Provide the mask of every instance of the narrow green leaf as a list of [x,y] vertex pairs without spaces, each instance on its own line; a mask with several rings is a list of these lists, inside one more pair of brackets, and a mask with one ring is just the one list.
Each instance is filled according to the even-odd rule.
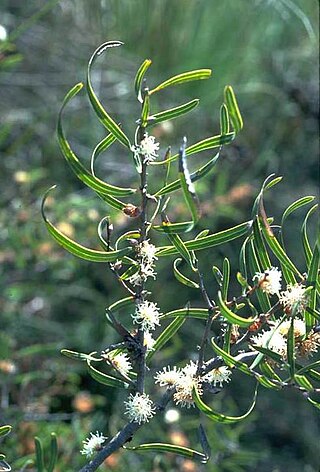
[[264,223],[262,229],[263,235],[268,245],[274,254],[285,267],[290,271],[291,271],[296,274],[301,278],[303,278],[301,274],[287,255],[286,253],[274,235],[271,235]]
[[[218,245],[229,242],[233,240],[243,236],[247,234],[251,226],[251,222],[246,222],[226,230],[200,238],[189,241],[185,243],[185,245],[189,251],[192,250],[200,250],[209,248]],[[163,247],[159,246],[157,252],[157,256],[163,256],[179,254],[179,252],[175,246],[165,246]]]
[[150,91],[150,95],[163,89],[169,86],[176,85],[196,80],[208,79],[211,75],[212,71],[209,69],[198,69],[200,70],[195,70],[179,74],[179,75],[174,76],[167,80],[163,82],[156,87]]
[[104,194],[116,196],[129,196],[136,192],[136,189],[118,187],[108,184],[91,174],[81,163],[76,155],[72,150],[69,143],[65,137],[62,125],[62,114],[65,107],[68,103],[82,88],[83,84],[79,83],[74,86],[67,94],[64,99],[61,109],[59,113],[57,128],[58,139],[61,151],[67,162],[75,174],[82,182],[95,191]]
[[87,354],[69,350],[65,349],[60,350],[61,354],[69,358],[76,360],[87,361],[88,359],[91,360],[98,360],[91,356],[91,354]]
[[[312,309],[309,307],[307,307],[306,310],[306,312],[318,321],[320,321],[320,312],[314,309]],[[312,321],[312,325],[314,324]]]
[[279,381],[277,382],[282,382],[281,378],[276,374],[274,370],[270,365],[265,359],[262,359],[262,360],[259,365],[261,372],[267,377],[272,380],[273,379]]
[[[246,245],[246,250],[250,271],[253,277],[257,272],[260,273],[262,272],[256,253],[255,246],[252,240]],[[266,293],[261,290],[257,290],[256,293],[261,309],[262,313],[267,313],[271,306],[269,299]]]
[[157,225],[151,227],[158,232],[169,234],[179,234],[188,232],[192,230],[194,226],[193,221],[185,221],[187,222],[171,223],[163,222],[162,225]]
[[175,248],[182,257],[190,266],[193,270],[195,270],[194,266],[194,262],[192,253],[188,250],[185,244],[178,234],[170,233],[168,231],[167,235],[170,240],[173,244]]
[[263,240],[262,238],[261,231],[261,227],[258,218],[255,218],[253,222],[253,227],[254,243],[256,250],[256,254],[259,260],[262,271],[263,272],[268,269],[270,269],[272,265]]
[[[308,308],[313,311],[316,309],[317,295],[317,288],[319,284],[320,255],[319,246],[316,242],[313,252],[309,267],[307,279],[307,285],[313,287],[310,293],[309,292],[309,297]],[[311,315],[309,309],[305,313],[305,317],[306,327],[308,332],[313,328],[314,322],[313,316]]]
[[111,133],[110,133],[98,143],[94,149],[92,153],[90,162],[91,174],[95,176],[94,166],[96,161],[100,154],[113,144],[116,140],[115,136]]
[[36,462],[37,468],[37,472],[45,472],[44,463],[44,457],[42,444],[39,438],[35,436],[34,440],[35,444]]
[[143,101],[141,90],[142,83],[144,78],[145,74],[152,63],[151,59],[146,59],[141,65],[138,70],[134,81],[134,86],[136,95],[139,101],[142,103]]
[[[4,460],[5,456],[4,455],[0,455],[0,471],[3,472],[11,472],[12,470],[11,466]],[[32,462],[31,462],[32,464],[34,463]]]
[[178,309],[168,312],[160,316],[160,319],[174,318],[179,317],[188,317],[207,320],[208,316],[208,311],[207,309],[199,308],[191,308],[187,307],[189,308]]
[[311,383],[307,378],[307,377],[303,375],[295,374],[294,377],[295,382],[300,386],[307,390],[307,391],[311,391],[314,389],[312,384]]
[[226,86],[224,90],[224,96],[230,117],[230,119],[236,134],[243,128],[243,122],[241,114],[238,105],[233,89],[231,86]]
[[301,230],[302,235],[302,239],[305,257],[307,264],[308,269],[309,267],[312,256],[312,252],[310,244],[308,239],[307,228],[308,221],[311,215],[314,213],[318,206],[318,204],[316,204],[309,210],[303,222]]
[[132,447],[125,446],[125,449],[142,452],[147,451],[161,452],[170,453],[174,453],[184,457],[187,457],[196,460],[198,460],[203,463],[207,463],[207,458],[204,454],[192,449],[185,447],[170,444],[160,443],[148,443],[137,446],[130,446]]
[[309,397],[307,397],[307,400],[314,406],[318,409],[320,409],[320,403],[318,402],[317,402]]
[[0,437],[3,437],[7,435],[11,432],[12,428],[13,427],[9,425],[5,425],[0,427]]
[[127,280],[139,271],[139,266],[137,263],[136,265],[130,266],[120,277],[121,280]]
[[230,279],[230,263],[228,259],[229,258],[224,258],[222,271],[223,275],[222,281],[222,285],[221,292],[223,301],[224,300],[226,300],[228,295],[228,291]]
[[179,152],[179,177],[182,190],[186,203],[191,213],[192,217],[193,224],[192,229],[199,219],[198,203],[195,191],[195,189],[191,180],[189,171],[187,166],[185,150],[186,143],[186,139],[185,137]]
[[238,315],[234,313],[228,308],[223,299],[222,296],[221,292],[219,290],[218,295],[218,304],[221,311],[221,315],[225,318],[231,323],[239,325],[241,327],[248,327],[254,322],[256,318],[248,318],[248,319],[241,317]]
[[281,222],[281,226],[282,228],[285,221],[293,212],[306,205],[314,201],[315,197],[313,196],[306,196],[301,198],[294,202],[290,205],[288,207],[284,212],[282,216]]
[[186,316],[182,316],[174,319],[161,333],[156,340],[152,348],[147,354],[146,358],[147,362],[148,363],[156,352],[162,349],[162,348],[177,332],[184,323],[186,318]]
[[226,352],[215,343],[214,338],[211,338],[211,343],[214,350],[218,355],[222,357],[226,364],[230,367],[235,367],[244,373],[250,376],[255,376],[255,374],[248,366],[248,365],[243,362],[236,359],[230,354]]
[[227,106],[224,104],[223,104],[220,109],[220,130],[222,135],[230,132],[230,125],[229,114]]
[[47,472],[54,472],[54,470],[56,463],[58,454],[58,450],[56,434],[55,433],[51,433],[50,452],[50,459],[49,464],[47,470]]
[[49,221],[44,212],[45,201],[48,195],[49,191],[56,187],[54,186],[48,190],[44,196],[41,209],[42,215],[46,225],[48,231],[59,244],[61,246],[74,255],[80,258],[94,262],[112,262],[130,253],[133,249],[128,248],[117,251],[110,251],[108,252],[95,250],[87,248],[77,243],[70,238],[66,236],[61,232]]
[[257,395],[257,387],[255,390],[253,401],[249,408],[247,412],[240,416],[229,416],[216,412],[202,401],[196,388],[194,386],[193,393],[193,398],[197,407],[208,417],[212,420],[221,423],[226,424],[230,424],[238,422],[248,417],[255,407]]
[[183,259],[179,258],[175,260],[173,264],[173,271],[176,278],[179,282],[189,287],[197,289],[199,288],[199,284],[195,282],[188,278],[180,272],[177,266],[183,261],[181,260]]
[[147,125],[153,125],[158,124],[165,121],[174,119],[191,111],[196,107],[197,107],[199,103],[199,99],[195,99],[176,107],[157,113],[149,117]]
[[143,99],[143,103],[141,113],[141,118],[140,120],[142,127],[146,128],[149,119],[150,105],[150,98],[148,93],[146,93]]
[[95,59],[109,48],[121,46],[123,43],[119,41],[110,41],[103,44],[96,49],[92,55],[89,61],[87,71],[87,91],[89,98],[94,110],[102,124],[112,133],[119,142],[130,149],[131,145],[129,139],[117,124],[106,111],[103,107],[96,95],[93,89],[91,81],[91,69]]
[[[186,148],[186,155],[188,156],[196,153],[201,152],[219,147],[219,149],[222,145],[229,144],[234,139],[235,135],[232,131],[232,133],[228,133],[223,135],[219,135],[207,138],[190,146]],[[171,157],[168,161],[171,162],[177,160],[179,156],[179,152]],[[151,163],[151,165],[164,165],[166,161],[156,161]]]
[[[268,357],[275,361],[277,364],[282,365],[284,362],[282,356],[277,353],[265,347],[258,346],[253,344],[251,344],[251,347],[255,349],[255,350]],[[263,358],[262,356],[260,359],[260,363]]]
[[95,379],[98,382],[104,385],[117,388],[128,388],[129,384],[115,377],[106,374],[99,371],[92,366],[90,360],[87,360],[88,371],[91,377]]

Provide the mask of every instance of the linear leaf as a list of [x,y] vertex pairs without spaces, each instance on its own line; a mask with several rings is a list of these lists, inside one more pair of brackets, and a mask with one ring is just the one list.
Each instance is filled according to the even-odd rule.
[[308,391],[312,391],[313,390],[313,386],[306,376],[297,374],[295,374],[294,377],[294,379],[298,385],[302,387]]
[[230,263],[228,259],[229,258],[224,258],[222,272],[223,275],[222,280],[222,287],[221,289],[222,299],[227,299],[228,290],[229,286],[230,278]]
[[187,248],[185,244],[178,234],[171,233],[167,233],[167,235],[169,239],[173,244],[175,248],[182,257],[190,266],[194,271],[194,260],[193,255]]
[[186,318],[186,316],[182,316],[174,319],[162,332],[158,337],[155,342],[152,348],[153,349],[148,352],[146,359],[148,363],[149,362],[155,353],[157,351],[161,349],[176,333],[184,323]]
[[294,202],[290,205],[288,207],[284,212],[281,221],[281,226],[282,228],[285,221],[292,213],[305,205],[306,205],[314,201],[315,197],[313,196],[306,196],[301,198]]
[[138,70],[134,81],[134,86],[136,95],[138,99],[142,104],[143,100],[141,92],[141,87],[145,74],[152,63],[151,59],[146,59],[141,65]]
[[44,212],[45,200],[48,194],[48,191],[43,199],[42,204],[41,212],[46,225],[48,231],[58,243],[62,247],[72,254],[80,258],[94,262],[113,262],[130,253],[133,250],[130,248],[122,249],[118,251],[108,251],[110,252],[94,250],[81,245],[65,235],[60,231],[49,221]]
[[240,421],[248,417],[255,407],[257,395],[257,387],[255,390],[253,401],[249,408],[247,412],[240,416],[229,416],[216,412],[202,401],[196,388],[194,386],[193,393],[193,398],[197,407],[207,416],[212,420],[220,423],[229,424],[235,423]]
[[177,266],[182,262],[182,258],[178,258],[174,261],[173,266],[173,271],[176,278],[179,282],[189,287],[197,289],[199,288],[199,284],[198,284],[190,279],[188,278],[180,272]]
[[129,196],[136,192],[136,189],[118,187],[108,184],[91,174],[81,163],[76,155],[72,150],[64,134],[62,126],[62,114],[65,107],[68,103],[82,88],[83,84],[79,83],[74,86],[67,94],[64,99],[58,118],[57,131],[59,144],[63,155],[73,171],[80,180],[93,190],[100,193],[116,196]]
[[221,134],[226,134],[230,132],[230,125],[229,114],[227,106],[224,104],[223,104],[220,109],[220,128]]
[[161,123],[161,122],[174,119],[191,111],[196,107],[197,107],[199,103],[199,99],[195,99],[176,107],[157,113],[149,117],[147,125],[153,125]]
[[211,343],[214,350],[219,356],[221,356],[226,363],[229,367],[235,367],[244,373],[250,376],[254,376],[255,374],[248,366],[248,365],[243,362],[236,359],[230,354],[226,352],[215,343],[214,338],[211,338]]
[[199,219],[198,203],[197,198],[193,184],[191,180],[189,171],[187,166],[185,150],[186,143],[186,139],[185,137],[179,152],[179,177],[182,190],[186,203],[191,213],[193,222],[192,229]]
[[[316,309],[317,293],[317,286],[319,286],[319,277],[320,259],[320,255],[319,246],[316,242],[313,252],[309,267],[307,279],[307,285],[313,287],[309,295],[309,301],[308,306],[312,311]],[[305,311],[305,318],[307,331],[310,331],[314,324],[314,320],[312,316],[309,311]]]
[[222,296],[221,292],[219,290],[218,295],[218,304],[221,311],[221,315],[225,318],[231,323],[239,325],[241,327],[248,327],[254,322],[256,318],[248,318],[248,319],[241,317],[238,315],[234,313],[228,308],[223,299]]
[[205,454],[199,452],[192,449],[186,447],[169,444],[161,443],[148,443],[137,446],[130,446],[132,447],[125,446],[125,449],[142,452],[145,451],[166,452],[173,453],[186,457],[188,457],[192,459],[196,459],[203,463],[207,463],[207,458]]
[[207,309],[199,308],[191,308],[186,308],[173,310],[164,314],[160,316],[160,319],[174,318],[177,317],[189,317],[206,320],[208,317],[208,311]]
[[47,472],[54,472],[54,469],[56,464],[58,453],[57,438],[55,433],[51,433],[50,450],[50,459],[49,464],[47,468]]
[[[205,139],[190,146],[186,148],[186,155],[188,156],[196,153],[201,152],[219,147],[225,144],[229,144],[235,138],[235,133],[231,132],[223,135],[218,135],[211,137]],[[171,162],[179,158],[179,152],[168,159],[167,161]],[[165,165],[166,161],[151,162],[152,165]]]
[[255,218],[253,222],[253,226],[254,244],[257,251],[256,252],[258,258],[262,269],[262,271],[264,271],[271,268],[271,262],[261,235],[261,226],[260,226],[258,218]]
[[127,388],[129,387],[128,383],[125,382],[115,377],[106,374],[99,371],[92,366],[90,360],[87,360],[88,370],[88,371],[92,378],[93,378],[98,382],[104,385],[105,385],[117,388]]
[[112,133],[109,133],[106,137],[101,140],[95,147],[92,153],[90,163],[91,172],[95,177],[94,165],[96,161],[100,154],[113,144],[116,140],[116,139]]
[[13,427],[9,425],[5,425],[0,427],[0,437],[3,437],[7,435],[11,432],[12,428]]
[[37,472],[45,472],[44,463],[44,457],[42,444],[39,438],[37,437],[34,438],[35,446],[36,458]]
[[119,41],[110,41],[103,44],[96,49],[92,55],[89,61],[87,71],[87,91],[89,98],[94,110],[102,124],[112,133],[119,142],[130,149],[131,145],[129,139],[117,124],[106,111],[97,97],[93,89],[91,81],[91,69],[95,59],[109,48],[121,46],[123,43]]
[[[261,273],[262,271],[256,253],[255,247],[252,240],[247,244],[246,249],[249,266],[252,276],[253,276],[257,273]],[[267,313],[271,306],[270,302],[266,293],[261,290],[257,290],[256,293],[261,309],[263,313]]]
[[310,244],[308,239],[307,228],[307,224],[310,216],[314,213],[318,206],[318,204],[316,204],[309,210],[303,222],[301,230],[302,235],[302,239],[305,257],[307,264],[308,269],[309,267],[312,256],[312,252]]
[[176,85],[196,80],[208,79],[211,75],[212,71],[209,69],[197,69],[199,70],[195,70],[179,74],[179,75],[174,76],[167,80],[163,82],[156,87],[150,91],[150,95],[169,86]]
[[92,360],[96,360],[91,354],[87,354],[69,350],[65,349],[60,350],[61,354],[69,358],[76,360],[86,361],[91,359]]
[[314,406],[318,409],[320,409],[320,403],[318,402],[317,402],[309,397],[306,399]]
[[[216,233],[200,238],[188,241],[185,244],[188,250],[200,250],[209,248],[218,245],[229,242],[233,240],[246,235],[251,226],[251,222],[246,222],[241,224],[223,231]],[[163,247],[159,246],[157,252],[157,256],[161,256],[174,255],[180,252],[173,246],[165,246]]]
[[243,122],[241,114],[238,105],[233,89],[231,86],[226,86],[224,90],[224,96],[230,117],[230,119],[236,134],[243,128]]

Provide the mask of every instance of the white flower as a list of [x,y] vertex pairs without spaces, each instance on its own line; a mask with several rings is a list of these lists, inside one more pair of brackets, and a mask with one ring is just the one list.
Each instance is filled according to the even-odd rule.
[[155,141],[155,137],[151,136],[148,136],[148,133],[145,133],[145,137],[144,138],[140,143],[140,145],[133,147],[133,151],[143,156],[146,163],[153,161],[158,157],[158,153],[160,145]]
[[265,331],[255,336],[252,336],[251,340],[252,344],[256,345],[260,347],[264,347],[269,349],[282,356],[286,356],[287,344],[286,340],[282,334],[278,330],[270,331]]
[[181,377],[181,372],[175,365],[172,369],[168,366],[169,367],[164,367],[162,371],[157,372],[155,376],[155,383],[159,383],[160,387],[167,386],[173,386],[177,384]]
[[106,354],[102,354],[102,357],[112,365],[115,369],[119,371],[122,375],[127,376],[130,371],[132,370],[132,366],[128,356],[126,353],[119,352],[121,353],[116,354],[116,352],[110,352]]
[[142,260],[140,263],[140,270],[135,273],[128,279],[130,283],[134,286],[140,285],[145,282],[146,282],[148,277],[156,278],[156,273],[153,268],[149,263],[144,263]]
[[153,335],[149,332],[151,331],[144,331],[144,346],[146,346],[147,352],[150,351],[154,350],[154,348],[153,347],[156,341],[152,336]]
[[197,367],[197,363],[191,361],[181,370],[181,374],[178,379],[176,383],[176,391],[174,394],[173,398],[176,404],[185,407],[189,408],[194,405],[193,396],[192,397],[194,387],[196,388],[200,397],[203,393],[202,386],[203,379],[196,375]]
[[205,375],[204,379],[209,382],[213,383],[215,387],[218,383],[219,384],[221,388],[223,382],[228,382],[230,381],[231,371],[225,366],[221,366],[212,370],[208,373]]
[[280,293],[279,299],[284,308],[291,313],[294,309],[298,312],[302,312],[306,306],[308,301],[308,297],[306,293],[306,288],[299,284],[291,285],[290,284],[287,286],[287,290]]
[[156,304],[152,302],[144,301],[136,307],[135,313],[132,317],[134,323],[140,324],[143,331],[147,331],[154,330],[158,324],[160,326],[160,322],[159,318],[161,314]]
[[143,261],[148,264],[153,264],[155,260],[159,259],[156,255],[157,248],[147,240],[144,240],[138,247],[139,254],[141,255],[142,261]]
[[103,436],[103,434],[97,431],[94,435],[91,431],[90,433],[90,437],[86,438],[83,442],[84,447],[83,448],[80,452],[81,454],[86,455],[87,458],[89,458],[96,452],[102,449],[103,444],[107,438]]
[[155,413],[155,408],[153,404],[148,395],[144,394],[137,393],[135,394],[130,394],[128,400],[129,401],[124,402],[126,406],[126,410],[125,414],[127,414],[131,422],[144,423],[149,421],[149,419],[153,417]]
[[[294,336],[297,337],[301,337],[305,336],[306,332],[306,327],[304,321],[299,319],[294,319]],[[284,336],[287,336],[291,325],[291,320],[287,320],[282,323],[281,324],[278,328],[277,331]]]
[[257,272],[253,278],[253,282],[257,278],[258,287],[264,292],[271,295],[278,294],[281,289],[281,279],[282,275],[280,270],[275,267],[271,267],[271,268],[262,273]]

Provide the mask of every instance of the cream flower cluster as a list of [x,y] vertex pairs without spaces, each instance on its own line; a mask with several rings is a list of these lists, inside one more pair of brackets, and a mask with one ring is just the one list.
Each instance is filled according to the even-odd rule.
[[140,143],[140,145],[132,147],[132,150],[136,155],[141,156],[144,162],[147,163],[154,161],[158,156],[158,153],[160,145],[155,141],[155,137],[154,136],[150,136],[146,132],[144,138]]
[[308,296],[306,292],[306,288],[300,284],[296,284],[292,285],[290,283],[287,287],[287,290],[280,293],[279,300],[285,309],[290,312],[296,311],[296,313],[300,313],[306,308],[308,301]]
[[118,353],[112,351],[108,353],[102,353],[102,357],[109,363],[118,371],[119,371],[121,375],[127,376],[130,371],[132,370],[132,366],[129,358],[127,354],[122,352]]
[[103,434],[98,432],[94,433],[90,432],[90,437],[86,438],[83,442],[83,448],[80,452],[81,454],[86,455],[87,458],[89,458],[96,452],[102,449],[102,446],[107,438],[107,437],[103,436]]
[[128,401],[124,402],[126,406],[126,410],[125,413],[129,418],[131,422],[144,423],[149,421],[149,419],[153,417],[155,413],[155,407],[152,401],[147,394],[142,394],[138,393],[128,395]]
[[156,329],[156,326],[160,326],[160,317],[161,313],[160,313],[159,309],[155,303],[147,301],[143,301],[143,302],[137,305],[135,313],[132,315],[133,322],[139,324],[143,331],[151,331]]
[[155,265],[155,261],[158,259],[156,255],[156,247],[147,240],[145,240],[137,245],[136,249],[137,253],[137,261],[139,265],[139,270],[133,275],[129,278],[129,282],[134,286],[140,285],[145,282],[146,282],[149,277],[156,278]]
[[222,387],[223,382],[229,382],[231,373],[226,366],[222,366],[213,370],[202,377],[197,375],[198,364],[192,361],[183,368],[181,370],[175,366],[173,368],[169,367],[165,367],[155,375],[155,383],[158,383],[162,387],[175,387],[175,392],[173,398],[176,404],[185,407],[189,408],[194,405],[193,396],[193,389],[196,388],[200,397],[203,393],[202,384],[205,382],[213,383],[214,385],[218,384]]
[[279,269],[275,267],[271,267],[271,268],[262,273],[257,272],[253,278],[253,281],[257,281],[259,288],[264,292],[271,295],[279,294],[281,287],[281,281],[282,275]]

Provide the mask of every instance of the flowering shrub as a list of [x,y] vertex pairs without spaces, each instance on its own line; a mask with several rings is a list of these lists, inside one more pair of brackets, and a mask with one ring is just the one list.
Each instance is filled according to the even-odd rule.
[[[313,197],[304,197],[293,203],[284,211],[280,227],[267,215],[264,204],[264,193],[282,180],[273,176],[266,179],[254,203],[251,220],[211,235],[207,229],[187,241],[180,236],[195,230],[200,214],[194,183],[206,176],[217,163],[222,147],[232,142],[244,126],[232,86],[225,87],[223,104],[220,109],[220,133],[188,146],[184,137],[178,154],[171,155],[171,149],[163,150],[150,131],[154,125],[191,112],[200,102],[195,99],[171,109],[151,114],[151,97],[166,88],[194,80],[209,79],[210,69],[195,70],[172,77],[150,90],[146,84],[145,75],[151,64],[150,60],[143,61],[135,77],[135,90],[141,109],[133,142],[103,107],[92,86],[91,69],[98,56],[111,48],[121,46],[119,41],[104,43],[96,50],[89,61],[86,88],[92,107],[109,134],[96,146],[92,154],[90,172],[80,161],[70,146],[63,129],[62,114],[66,105],[83,87],[82,83],[75,85],[66,96],[58,119],[58,138],[63,155],[78,178],[111,207],[132,219],[136,228],[116,236],[109,217],[104,217],[97,228],[102,250],[90,249],[64,235],[46,216],[44,198],[42,212],[48,231],[58,243],[71,253],[88,261],[105,263],[123,288],[127,296],[111,305],[106,310],[107,323],[117,332],[117,342],[101,352],[83,353],[63,349],[64,355],[87,363],[89,374],[97,381],[109,387],[129,390],[123,411],[129,422],[110,440],[100,432],[92,433],[84,442],[82,453],[92,460],[82,468],[80,472],[93,472],[110,455],[129,441],[137,430],[165,410],[171,400],[180,408],[194,407],[213,421],[224,423],[235,423],[247,417],[255,407],[258,389],[262,387],[280,391],[286,388],[293,388],[315,407],[320,407],[313,395],[319,393],[319,361],[312,358],[320,345],[319,312],[316,308],[319,286],[319,246],[310,244],[307,229],[308,221],[316,206],[309,210],[302,227],[302,239],[306,265],[305,270],[300,271],[285,250],[282,228],[287,218],[292,212],[313,201]],[[153,300],[153,293],[157,288],[157,259],[175,257],[172,270],[178,282],[198,291],[204,306],[175,307],[164,314]],[[213,272],[220,289],[213,299],[205,283],[197,253],[242,237],[237,281],[240,286],[236,294],[229,294],[230,262],[226,257],[221,270],[214,266]],[[115,141],[121,143],[136,169],[139,183],[131,188],[114,186],[96,177],[94,167],[99,154],[109,148]],[[160,366],[155,363],[159,351],[178,331],[185,322],[194,318],[204,323],[203,337],[199,339],[198,358],[186,359],[183,365]],[[256,386],[246,412],[236,416],[219,413],[210,404],[210,394],[223,392],[224,384],[231,382],[234,369],[255,380]],[[206,463],[211,456],[204,429],[200,424],[201,452],[174,444],[150,443],[125,448],[142,451],[172,452]],[[190,221],[174,222],[170,220],[170,195],[181,190],[191,217]],[[188,160],[191,155],[216,148],[216,154],[192,174],[188,169]],[[153,195],[149,193],[148,169],[152,166],[165,172],[164,182]],[[124,324],[116,316],[121,309],[130,314],[130,323]],[[157,247],[153,243],[153,231],[164,237],[164,245]],[[160,402],[153,399],[157,386],[164,390]],[[171,176],[174,162],[178,164],[178,177],[173,180]],[[157,371],[154,377],[150,366]]]

